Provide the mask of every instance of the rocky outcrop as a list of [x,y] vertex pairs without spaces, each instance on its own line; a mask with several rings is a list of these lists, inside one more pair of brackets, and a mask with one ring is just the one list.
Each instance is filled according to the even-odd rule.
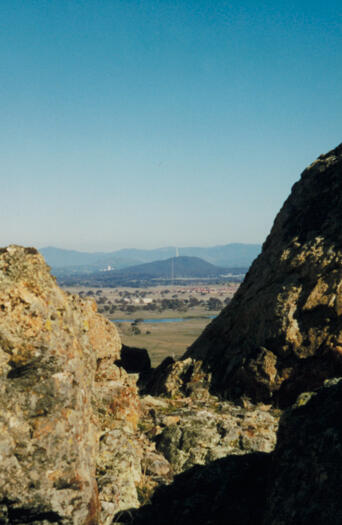
[[[96,303],[64,293],[56,284],[42,258],[35,249],[12,246],[0,250],[0,450],[1,457],[0,474],[0,523],[29,523],[100,524],[101,501],[112,504],[111,514],[132,504],[132,494],[125,503],[125,483],[120,481],[118,462],[111,458],[111,467],[106,470],[113,473],[112,493],[116,495],[110,500],[103,477],[105,447],[113,447],[116,428],[133,433],[139,414],[139,403],[134,380],[113,363],[120,358],[121,343],[114,325],[96,313]],[[99,494],[95,475],[98,461]],[[98,456],[100,435],[102,451]]]
[[132,433],[126,431],[121,428],[117,428],[103,434],[100,441],[100,448],[97,458],[97,480],[102,509],[101,522],[105,525],[111,524],[115,515],[122,510],[138,507],[139,503],[137,487],[141,481],[142,475],[141,461],[142,459],[142,449]]
[[257,407],[250,404],[239,406],[229,402],[222,402],[214,398],[210,398],[203,402],[189,398],[185,398],[174,400],[152,398],[148,396],[142,399],[142,403],[145,413],[141,420],[145,432],[151,441],[155,442],[157,450],[162,453],[169,462],[175,475],[197,465],[207,465],[216,460],[231,455],[242,455],[257,452],[270,452],[275,448],[279,414],[269,406],[261,405]]
[[[109,525],[113,523],[214,524],[286,525],[335,524],[342,522],[338,493],[342,435],[340,420],[342,383],[331,379],[319,390],[325,379],[342,375],[342,145],[306,169],[279,214],[259,256],[232,302],[199,338],[180,361],[166,359],[156,370],[144,369],[139,381],[142,392],[164,397],[146,396],[139,401],[136,385],[137,374],[129,375],[122,366],[121,344],[115,326],[97,313],[95,303],[66,293],[59,289],[36,249],[13,246],[0,250],[0,523],[15,524]],[[295,406],[283,412],[275,450],[277,424],[283,408],[290,405],[301,392]],[[135,355],[132,360],[126,369],[136,370]]]
[[[142,474],[141,463],[143,455],[143,449],[139,440],[137,429],[141,409],[136,386],[136,377],[128,375],[123,368],[117,367],[121,344],[117,336],[113,340],[114,345],[117,338],[118,343],[116,352],[110,347],[105,351],[102,345],[101,352],[97,352],[97,363],[94,386],[93,407],[100,439],[99,444],[99,449],[96,459],[96,478],[98,486],[101,509],[101,525],[110,525],[114,516],[118,511],[139,505],[137,486],[141,480]],[[106,323],[109,333],[105,329],[103,334],[117,333],[113,324],[101,318],[101,321]]]
[[[190,523],[200,523],[204,525],[239,525],[243,524],[258,525],[339,525],[342,521],[342,510],[340,498],[340,472],[342,465],[342,426],[341,419],[342,379],[327,380],[319,391],[302,393],[293,406],[285,411],[281,417],[276,448],[273,452],[267,453],[248,451],[243,455],[232,455],[190,468],[175,477],[173,483],[158,488],[152,498],[151,503],[126,515],[123,521],[138,525],[161,523],[165,525],[186,525]],[[252,415],[249,410],[242,416],[245,425]],[[242,435],[247,438],[246,426]]]
[[[161,522],[167,525],[199,522],[206,525],[222,523],[264,525],[304,525],[325,523],[335,525],[342,522],[338,488],[338,476],[341,460],[342,427],[340,423],[342,382],[326,378],[342,377],[342,159],[342,145],[322,156],[305,171],[278,215],[261,254],[252,266],[244,282],[230,304],[207,328],[179,362],[168,358],[156,369],[141,379],[141,388],[144,393],[165,396],[155,410],[150,410],[150,428],[144,430],[169,461],[176,476],[174,482],[157,490],[150,504],[132,513],[130,518],[135,525]],[[295,403],[283,413],[274,451],[278,406],[282,409]],[[144,416],[143,421],[148,428],[149,419]]]
[[157,368],[151,370],[149,373],[140,375],[139,384],[141,394],[161,395],[172,398],[187,397],[204,400],[210,397],[208,390],[210,382],[208,374],[204,373],[200,362],[190,358],[176,361],[171,357],[166,357]]
[[245,395],[255,402],[270,402],[285,407],[293,403],[300,392],[319,387],[325,379],[342,375],[342,145],[322,156],[304,171],[299,182],[295,184],[289,197],[276,218],[271,232],[263,246],[262,253],[253,264],[241,286],[231,302],[188,350],[184,357],[203,362],[203,370],[211,374],[211,390],[229,399],[237,399]]

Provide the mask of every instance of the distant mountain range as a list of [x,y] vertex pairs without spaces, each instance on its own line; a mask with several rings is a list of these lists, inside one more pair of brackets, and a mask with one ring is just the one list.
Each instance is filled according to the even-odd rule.
[[[118,270],[146,263],[170,259],[176,255],[176,247],[168,247],[150,250],[136,249],[124,249],[108,253],[104,252],[96,252],[92,253],[61,249],[53,247],[47,247],[39,250],[56,275],[82,274],[83,273],[88,274],[111,267]],[[243,267],[247,269],[261,250],[261,244],[255,244],[229,243],[231,244],[208,247],[186,247],[178,249],[179,256],[198,257],[209,263],[222,268]]]

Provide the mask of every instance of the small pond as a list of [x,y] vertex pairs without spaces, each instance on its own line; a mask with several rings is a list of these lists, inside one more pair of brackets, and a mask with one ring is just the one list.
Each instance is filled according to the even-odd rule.
[[[180,318],[171,318],[149,319],[139,319],[139,323],[153,324],[158,323],[164,323],[183,322],[190,321],[196,319],[212,319],[216,316],[205,316],[207,317],[200,318],[196,317]],[[123,323],[134,323],[136,319],[111,319],[112,322]]]

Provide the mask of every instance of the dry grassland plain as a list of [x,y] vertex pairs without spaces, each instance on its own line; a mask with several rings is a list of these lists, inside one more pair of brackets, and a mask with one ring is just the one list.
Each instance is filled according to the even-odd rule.
[[138,324],[141,334],[132,335],[129,328],[126,323],[116,323],[123,343],[129,346],[141,347],[147,349],[149,353],[153,367],[157,366],[165,357],[170,356],[177,358],[183,355],[186,350],[200,334],[211,319],[188,319],[176,322],[148,323]]
[[[177,286],[141,288],[100,288],[70,287],[66,288],[68,292],[94,297],[98,303],[99,311],[116,324],[123,343],[128,346],[146,348],[149,353],[153,367],[157,366],[165,357],[170,356],[179,358],[201,333],[214,316],[218,314],[220,310],[208,310],[207,301],[211,298],[220,299],[223,307],[226,298],[232,298],[238,287],[238,283],[229,283],[224,285]],[[186,303],[192,298],[197,300],[200,304],[179,311],[174,309],[161,309],[147,310],[146,305],[140,304],[143,300],[149,304],[153,302],[159,305],[163,299],[171,299],[174,298]],[[115,305],[115,312],[110,312],[111,305]],[[164,319],[173,319],[173,322],[163,322]],[[134,311],[130,312],[132,305]]]

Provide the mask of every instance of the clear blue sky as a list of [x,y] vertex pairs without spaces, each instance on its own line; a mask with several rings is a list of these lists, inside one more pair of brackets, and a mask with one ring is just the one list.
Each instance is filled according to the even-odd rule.
[[0,0],[0,135],[1,177],[0,244],[18,243],[40,247],[48,245],[94,251],[120,248],[225,244],[231,242],[262,242],[269,231],[276,213],[306,165],[341,142],[342,102],[342,6],[341,1],[243,0]]

